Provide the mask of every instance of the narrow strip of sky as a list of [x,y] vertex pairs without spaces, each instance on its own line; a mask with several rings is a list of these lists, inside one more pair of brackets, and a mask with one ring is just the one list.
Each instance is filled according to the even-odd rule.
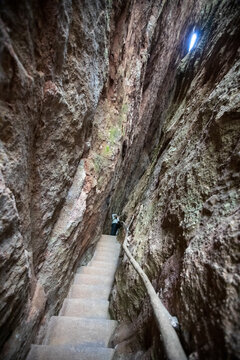
[[195,32],[193,32],[191,36],[191,37],[189,45],[189,53],[195,45],[196,43],[197,37],[197,33]]

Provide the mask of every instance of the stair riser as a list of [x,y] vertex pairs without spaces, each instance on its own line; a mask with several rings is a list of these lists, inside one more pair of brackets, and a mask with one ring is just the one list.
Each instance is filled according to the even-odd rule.
[[101,286],[83,285],[72,285],[72,286],[69,292],[68,298],[77,298],[102,299],[107,300],[109,296],[111,290],[111,286],[105,285],[107,286]]
[[105,269],[101,267],[87,266],[85,267],[83,267],[77,270],[77,274],[91,274],[93,275],[101,273],[103,275],[110,276],[108,275],[113,275],[114,273],[112,269]]
[[119,255],[119,250],[103,249],[96,249],[95,254],[95,255],[97,254],[101,254],[109,257],[112,256],[118,257]]
[[104,240],[99,242],[98,241],[97,246],[101,245],[108,246],[112,246],[118,248],[120,248],[121,244],[119,243],[115,243],[111,241],[107,240]]
[[109,319],[108,306],[109,308],[109,301],[101,300],[79,299],[65,299],[61,310],[59,316],[66,316],[88,318],[104,318]]
[[103,262],[116,264],[118,261],[118,256],[113,256],[115,255],[109,256],[110,255],[105,256],[104,254],[96,254],[92,259],[92,261],[103,261]]
[[112,360],[114,355],[114,350],[106,348],[118,322],[109,319],[109,303],[108,299],[112,286],[120,252],[120,245],[114,236],[103,235],[96,248],[94,256],[90,263],[86,266],[79,268],[74,278],[74,282],[70,289],[68,296],[65,300],[59,316],[53,316],[48,325],[47,334],[43,345],[33,345],[29,354],[26,360]]
[[95,255],[97,256],[94,256],[92,260],[97,261],[101,261],[111,264],[116,264],[118,262],[118,258],[114,258],[114,257],[111,258],[100,255]]
[[114,351],[113,349],[103,348],[98,348],[83,346],[77,346],[75,347],[67,345],[63,346],[56,346],[36,345],[32,345],[30,352],[26,360],[113,360]]
[[116,262],[112,262],[112,263],[101,260],[99,260],[93,259],[89,265],[87,266],[92,267],[100,267],[104,269],[108,269],[110,271],[114,271],[116,269],[117,265],[117,263]]
[[45,345],[60,345],[73,344],[71,345],[86,344],[92,342],[99,346],[107,347],[110,338],[116,326],[116,322],[111,320],[93,319],[76,318],[68,317],[59,317],[52,317],[49,324],[48,331],[45,342]]
[[79,276],[75,276],[73,284],[76,285],[83,285],[81,284],[88,285],[110,285],[113,283],[113,279],[114,279],[112,275],[111,276],[107,276],[104,278],[100,279],[96,278],[93,276],[85,274],[79,274]]

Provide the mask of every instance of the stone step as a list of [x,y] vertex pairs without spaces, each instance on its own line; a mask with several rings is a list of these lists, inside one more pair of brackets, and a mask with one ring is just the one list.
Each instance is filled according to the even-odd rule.
[[110,252],[95,252],[94,257],[93,255],[93,259],[101,257],[99,258],[103,258],[107,260],[113,260],[117,261],[117,260],[119,256],[119,254],[115,254]]
[[120,248],[121,244],[119,242],[115,241],[103,240],[104,241],[99,240],[101,241],[97,242],[97,246],[100,246],[111,247],[116,249]]
[[112,247],[104,246],[98,246],[100,247],[96,247],[95,253],[103,252],[106,253],[110,253],[118,255],[120,251],[120,248],[114,248],[111,246]]
[[120,251],[119,249],[115,249],[106,247],[99,247],[99,248],[97,247],[95,251],[95,255],[97,252],[97,254],[101,253],[110,255],[108,254],[115,254],[113,255],[118,256]]
[[92,319],[75,317],[57,316],[53,316],[50,320],[47,331],[47,334],[43,345],[77,345],[81,344],[86,345],[89,343],[93,343],[97,346],[103,347],[107,347],[111,336],[116,327],[117,322],[113,320],[101,319]]
[[96,250],[101,249],[109,251],[119,251],[121,247],[120,245],[118,246],[119,245],[114,245],[106,243],[98,243],[97,247],[96,245]]
[[109,237],[101,237],[99,241],[97,242],[100,243],[105,243],[107,242],[115,245],[119,245],[120,244],[118,240],[116,238],[112,237],[108,238]]
[[118,257],[120,253],[120,251],[118,250],[114,250],[112,251],[108,249],[96,249],[94,255],[100,254],[105,256],[112,257],[110,256]]
[[65,299],[61,310],[59,315],[62,316],[74,317],[97,318],[103,318],[108,319],[110,318],[108,310],[109,304],[110,303],[106,300],[102,300],[98,299],[97,300],[91,299]]
[[117,243],[117,236],[113,235],[115,236],[112,235],[102,234],[100,240],[100,241],[105,239],[109,239],[113,241],[116,241]]
[[114,274],[112,273],[108,275],[100,275],[99,273],[97,274],[77,274],[75,275],[73,284],[76,285],[80,285],[84,284],[91,285],[103,285],[107,284],[111,285],[113,282],[113,276]]
[[95,266],[93,267],[97,267],[101,268],[100,267],[104,269],[111,269],[113,271],[116,269],[117,265],[117,261],[115,260],[111,262],[110,261],[106,261],[102,259],[98,260],[100,259],[92,259],[90,263],[87,265],[90,267]]
[[83,266],[78,268],[77,270],[77,274],[90,274],[95,275],[99,274],[104,275],[114,275],[115,269],[109,268],[103,268],[101,264],[100,268],[99,266]]
[[108,300],[109,295],[111,290],[111,285],[72,285],[69,292],[68,297],[69,298],[76,298],[95,299],[99,299]]
[[93,260],[102,259],[99,261],[103,260],[103,261],[116,263],[118,260],[118,256],[114,255],[114,254],[112,255],[111,253],[105,254],[100,253],[96,253],[93,258],[92,260],[95,259]]
[[98,244],[111,244],[120,246],[120,244],[116,239],[108,238],[104,238],[102,237],[98,242]]
[[99,347],[78,346],[66,345],[55,346],[43,345],[32,345],[30,351],[28,355],[27,360],[112,360],[114,353],[114,349]]

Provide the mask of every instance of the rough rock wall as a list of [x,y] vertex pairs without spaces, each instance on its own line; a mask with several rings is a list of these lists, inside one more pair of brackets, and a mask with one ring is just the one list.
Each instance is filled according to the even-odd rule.
[[[129,243],[132,253],[145,270],[168,310],[179,319],[181,340],[191,359],[240,359],[239,308],[239,201],[240,99],[239,95],[240,81],[239,42],[240,34],[239,23],[240,7],[238,1],[222,1],[170,2],[165,3],[157,20],[145,72],[140,74],[142,88],[135,119],[139,132],[134,140],[137,145],[129,149],[128,158],[122,167],[123,173],[112,200],[111,208],[121,210],[121,206],[128,199],[123,212],[128,221],[134,216]],[[138,353],[140,358],[165,358],[145,291],[137,275],[125,257],[123,257],[112,295],[111,308],[116,318],[123,322],[115,338],[115,344],[119,343],[119,352]],[[189,32],[196,25],[200,38],[195,50],[187,54],[184,47]],[[143,168],[147,167],[137,186],[133,187]]]
[[[0,277],[0,334],[1,359],[19,359],[24,357],[39,328],[39,324],[44,325],[49,317],[59,309],[68,289],[74,268],[84,252],[94,243],[101,229],[101,223],[106,204],[102,202],[104,195],[100,198],[96,190],[98,174],[94,166],[94,159],[86,161],[90,150],[95,155],[94,148],[98,146],[98,124],[94,117],[108,73],[108,62],[110,11],[108,2],[102,1],[4,1],[0,0],[0,91],[1,95],[0,132]],[[90,144],[94,136],[95,142]],[[114,164],[114,159],[108,161]],[[109,174],[105,181],[109,181]],[[90,205],[94,200],[94,207]]]
[[[171,312],[179,317],[182,328],[182,337],[187,351],[214,358],[212,349],[217,347],[215,333],[219,339],[217,359],[226,353],[237,357],[233,339],[235,322],[235,283],[238,279],[234,273],[234,235],[230,249],[225,249],[237,222],[229,215],[236,203],[236,178],[237,154],[230,159],[238,134],[238,105],[237,90],[239,85],[237,60],[239,1],[125,1],[81,0],[41,1],[0,1],[0,77],[1,98],[0,131],[1,216],[0,229],[0,299],[0,339],[3,359],[23,359],[39,328],[43,328],[49,317],[57,312],[68,289],[72,274],[79,260],[91,251],[100,233],[110,203],[110,211],[121,211],[131,193],[131,199],[125,209],[126,217],[135,214],[131,244],[140,263],[144,264],[156,288],[162,292],[163,299]],[[126,329],[129,335],[141,334],[130,343],[130,350],[149,349],[148,354],[160,351],[159,340],[147,299],[138,278],[124,260],[118,274],[117,293],[114,297],[113,308],[118,319],[131,319],[132,325]],[[195,24],[201,31],[201,41],[195,51],[187,55],[187,39]],[[218,249],[201,251],[201,247],[210,245],[222,235]],[[187,254],[199,242],[199,256]],[[232,306],[232,318],[227,317],[227,306]],[[218,279],[216,292],[212,291],[212,282]],[[206,262],[218,265],[213,272]],[[204,321],[199,321],[200,313],[204,313]],[[188,280],[188,271],[195,277]],[[213,306],[208,302],[210,292]],[[141,177],[138,187],[132,190]],[[222,298],[231,305],[224,305]],[[191,270],[199,263],[196,271]],[[104,230],[109,228],[108,220]]]
[[[139,180],[150,163],[161,131],[162,122],[161,120],[171,99],[177,68],[181,59],[186,55],[188,44],[187,40],[195,24],[200,23],[199,14],[202,8],[207,7],[207,2],[191,2],[191,4],[183,2],[171,2],[155,0],[151,1],[132,2],[127,6],[124,2],[121,14],[118,18],[116,30],[111,32],[112,40],[110,54],[110,82],[116,99],[122,98],[127,121],[126,130],[126,139],[123,143],[124,157],[118,169],[118,182],[109,211],[120,211],[124,205],[137,181]],[[106,223],[106,230],[110,224]],[[119,50],[114,52],[115,48]],[[116,55],[111,57],[112,53]]]

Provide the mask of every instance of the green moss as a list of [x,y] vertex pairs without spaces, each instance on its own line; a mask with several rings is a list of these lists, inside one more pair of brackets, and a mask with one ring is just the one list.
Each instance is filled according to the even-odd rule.
[[122,113],[126,114],[128,111],[128,104],[127,103],[123,103],[122,105],[121,112]]
[[103,164],[104,160],[103,157],[97,154],[96,154],[93,161],[94,165],[95,172],[99,174],[102,168],[103,168]]
[[98,180],[98,188],[100,189],[103,185],[106,178],[106,176],[104,175],[102,176],[100,176]]
[[127,103],[123,103],[119,113],[118,121],[120,128],[122,125],[122,124],[126,122],[127,118],[128,109],[128,105]]
[[105,155],[106,156],[110,154],[110,146],[108,145],[107,144],[103,151],[103,155]]
[[109,134],[109,141],[112,146],[122,135],[121,129],[117,127],[114,127],[110,129]]

